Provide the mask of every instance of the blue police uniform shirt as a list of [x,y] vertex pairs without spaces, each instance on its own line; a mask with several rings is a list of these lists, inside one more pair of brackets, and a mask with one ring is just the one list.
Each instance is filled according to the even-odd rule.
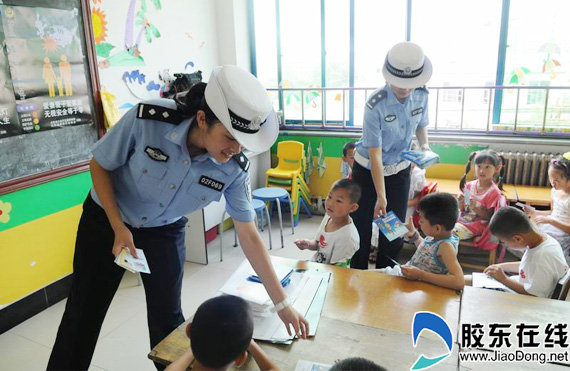
[[428,126],[428,91],[424,88],[414,89],[402,104],[400,103],[388,85],[375,91],[370,97],[366,105],[364,116],[362,138],[356,143],[356,152],[368,159],[370,158],[368,148],[378,147],[382,149],[382,155],[383,165],[392,165],[400,162],[399,154],[403,151],[410,149],[413,137],[418,126]]
[[[97,142],[92,152],[95,159],[103,168],[109,171],[113,184],[115,196],[123,221],[134,227],[153,227],[171,224],[187,214],[204,207],[213,201],[218,201],[223,193],[226,200],[226,209],[229,215],[236,220],[246,222],[254,220],[255,214],[250,201],[249,178],[248,172],[243,170],[237,162],[232,159],[225,163],[216,162],[208,153],[191,158],[186,143],[187,135],[194,118],[186,119],[177,125],[161,121],[137,118],[138,105],[131,110]],[[172,100],[159,99],[143,102],[147,104],[165,107],[176,110],[176,103]],[[97,203],[102,205],[93,187],[90,194]]]

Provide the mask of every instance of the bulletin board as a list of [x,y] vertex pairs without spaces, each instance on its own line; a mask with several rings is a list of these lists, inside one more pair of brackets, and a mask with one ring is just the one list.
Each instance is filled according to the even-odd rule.
[[103,131],[101,106],[97,71],[94,54],[88,0],[5,0],[0,7],[0,105],[0,194],[6,193],[87,170],[92,146]]

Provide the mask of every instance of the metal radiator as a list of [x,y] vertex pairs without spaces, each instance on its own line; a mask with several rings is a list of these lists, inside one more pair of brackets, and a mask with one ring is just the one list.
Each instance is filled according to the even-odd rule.
[[538,186],[549,186],[548,173],[548,166],[551,159],[560,155],[558,154],[552,154],[520,152],[499,152],[499,154],[504,156],[506,161],[506,169],[504,183],[507,184],[521,185]]

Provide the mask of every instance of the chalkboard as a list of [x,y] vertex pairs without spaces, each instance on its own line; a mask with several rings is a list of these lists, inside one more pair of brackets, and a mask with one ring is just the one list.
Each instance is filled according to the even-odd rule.
[[91,31],[88,0],[4,0],[0,6],[0,39],[2,46],[0,53],[0,160],[0,194],[67,175],[70,168],[85,169],[93,146],[103,129],[97,118],[102,119],[97,76]]

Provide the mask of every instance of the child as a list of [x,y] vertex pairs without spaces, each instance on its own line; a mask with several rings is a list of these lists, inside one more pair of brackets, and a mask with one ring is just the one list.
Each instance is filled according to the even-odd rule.
[[411,280],[422,280],[440,286],[457,290],[462,290],[464,286],[464,278],[462,269],[457,260],[457,249],[459,238],[453,234],[453,229],[458,217],[458,204],[455,197],[447,193],[433,193],[426,196],[419,201],[420,227],[427,237],[423,239],[413,225],[412,217],[407,220],[406,227],[410,230],[405,236],[417,246],[417,250],[409,261],[405,265],[378,269],[379,272],[406,277]]
[[386,371],[386,369],[367,359],[358,357],[353,357],[351,358],[347,358],[336,363],[330,368],[330,371]]
[[[506,201],[501,192],[505,160],[494,151],[490,150],[484,150],[479,152],[473,152],[469,157],[468,163],[466,167],[465,173],[460,182],[460,188],[463,193],[458,196],[459,203],[460,215],[454,231],[461,240],[473,238],[474,246],[486,250],[490,250],[496,248],[496,243],[490,242],[491,235],[488,230],[488,224],[495,210],[505,205]],[[475,164],[475,170],[476,180],[466,183],[466,177],[470,170],[472,160]],[[495,183],[494,178],[499,173],[498,185]]]
[[307,249],[316,251],[312,261],[345,267],[349,267],[352,256],[359,248],[360,240],[358,232],[349,214],[358,209],[358,203],[361,194],[361,190],[357,183],[350,179],[342,179],[337,181],[333,184],[325,202],[326,214],[320,225],[314,240],[302,239],[298,239],[294,241],[297,247],[302,250]]
[[356,142],[346,142],[343,148],[343,154],[342,159],[348,166],[348,172],[347,177],[348,179],[352,179],[352,170],[354,162],[354,153],[356,145]]
[[[526,215],[520,210],[514,207],[506,206],[497,211],[490,221],[490,227],[491,233],[501,240],[504,245],[514,249],[526,249],[520,262],[511,262],[492,265],[485,269],[484,273],[502,283],[506,286],[520,294],[549,298],[555,288],[558,281],[565,273],[568,267],[559,244],[554,238],[537,230]],[[504,272],[519,272],[516,276],[508,277]],[[465,280],[472,281],[468,275]]]
[[525,213],[534,217],[534,221],[538,224],[540,231],[544,232],[551,236],[559,242],[562,248],[566,261],[570,266],[570,151],[551,161],[549,165],[548,173],[550,182],[552,186],[551,195],[551,210],[545,211],[539,211],[529,206],[524,208]]
[[221,370],[227,370],[233,363],[237,366],[244,364],[248,357],[247,352],[250,352],[261,370],[277,370],[277,366],[272,362],[252,338],[253,332],[253,321],[249,306],[245,300],[237,297],[228,295],[215,297],[204,302],[197,310],[192,322],[186,327],[186,333],[190,339],[191,348],[165,369],[171,371],[186,370],[195,359],[192,369],[197,370],[212,369]]

